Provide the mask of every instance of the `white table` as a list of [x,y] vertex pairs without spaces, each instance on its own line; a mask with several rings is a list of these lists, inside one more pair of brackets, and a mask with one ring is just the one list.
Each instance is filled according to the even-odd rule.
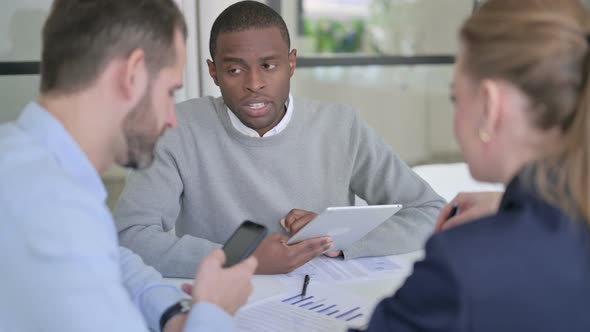
[[[392,273],[391,278],[386,279],[340,283],[337,286],[365,299],[375,307],[381,299],[393,294],[403,283],[412,270],[413,263],[423,257],[423,251],[419,250],[410,253],[392,256],[397,261],[404,264],[404,268]],[[252,304],[276,295],[286,292],[298,291],[299,288],[295,290],[286,285],[280,281],[278,275],[254,275],[253,280],[254,291],[249,299],[248,304]],[[192,283],[192,279],[181,279],[165,278],[166,281],[179,286],[184,283]]]

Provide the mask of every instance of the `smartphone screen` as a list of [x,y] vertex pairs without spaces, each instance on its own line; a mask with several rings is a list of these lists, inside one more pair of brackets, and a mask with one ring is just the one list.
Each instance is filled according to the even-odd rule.
[[245,259],[253,253],[259,244],[266,235],[268,229],[263,225],[258,224],[251,221],[244,221],[225,243],[223,247],[226,257],[226,262],[224,267],[229,267]]

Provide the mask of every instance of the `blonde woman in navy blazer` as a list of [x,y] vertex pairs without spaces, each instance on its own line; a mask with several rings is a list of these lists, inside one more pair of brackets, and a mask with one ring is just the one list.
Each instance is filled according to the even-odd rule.
[[455,105],[455,132],[472,175],[479,180],[505,183],[506,190],[496,214],[437,233],[427,242],[425,259],[415,265],[413,273],[395,295],[377,305],[367,331],[459,331],[521,332],[590,331],[590,70],[590,25],[588,13],[579,0],[487,0],[464,24],[460,33],[461,48],[457,58],[452,94]]

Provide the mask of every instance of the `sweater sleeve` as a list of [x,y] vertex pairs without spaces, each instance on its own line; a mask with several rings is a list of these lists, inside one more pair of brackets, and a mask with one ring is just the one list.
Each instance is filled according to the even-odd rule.
[[214,249],[221,246],[205,239],[187,235],[177,238],[174,228],[181,209],[181,197],[183,193],[183,184],[178,165],[177,158],[181,158],[180,153],[173,147],[178,145],[178,136],[173,133],[166,133],[155,150],[154,162],[149,168],[139,171],[133,171],[128,175],[125,187],[114,210],[114,215],[121,245],[125,246],[141,256],[145,263],[154,267],[166,277],[194,278],[197,267],[201,260]]
[[385,204],[402,204],[403,208],[397,213],[348,249],[344,250],[344,258],[349,259],[364,256],[377,256],[404,253],[422,248],[426,239],[431,235],[437,215],[445,203],[444,199],[434,192],[428,184],[410,169],[406,163],[402,161],[389,145],[355,113],[351,131],[350,144],[352,163],[352,173],[350,183],[350,189],[353,193],[362,198],[370,205]]

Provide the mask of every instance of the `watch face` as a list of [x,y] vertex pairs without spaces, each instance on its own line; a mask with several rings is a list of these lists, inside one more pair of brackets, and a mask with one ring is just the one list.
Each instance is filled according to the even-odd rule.
[[180,301],[179,300],[180,308],[180,312],[183,313],[189,312],[192,306],[192,301],[189,299],[184,299]]

